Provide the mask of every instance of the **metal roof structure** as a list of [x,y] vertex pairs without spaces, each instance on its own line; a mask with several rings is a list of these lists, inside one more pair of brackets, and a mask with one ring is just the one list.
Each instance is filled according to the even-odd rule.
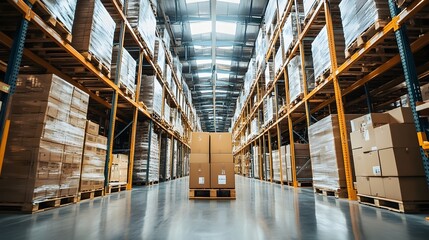
[[158,22],[165,25],[170,31],[174,50],[178,55],[183,65],[183,75],[192,93],[194,105],[200,118],[203,131],[212,132],[223,132],[228,131],[235,108],[236,101],[243,84],[244,75],[247,70],[248,64],[254,52],[255,41],[260,28],[268,0],[158,0]]

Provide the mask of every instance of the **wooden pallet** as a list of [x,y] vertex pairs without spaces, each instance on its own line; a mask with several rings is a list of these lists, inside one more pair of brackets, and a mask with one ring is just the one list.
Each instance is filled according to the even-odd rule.
[[102,63],[101,60],[90,52],[85,52],[81,53],[86,59],[88,62],[92,63],[94,67],[96,67],[99,71],[110,79],[111,77],[111,73],[110,68],[109,68]]
[[119,89],[123,92],[125,96],[133,100],[135,99],[135,93],[122,83],[119,83]]
[[392,211],[404,213],[429,212],[429,201],[403,201],[384,198],[366,195],[358,194],[358,199],[359,203],[375,207],[386,209]]
[[356,40],[351,43],[347,48],[346,46],[345,55],[346,59],[350,58],[352,55],[363,47],[367,41],[369,39],[384,28],[385,25],[386,27],[387,22],[383,20],[378,20],[373,24],[366,30],[356,38]]
[[110,194],[112,193],[119,192],[127,190],[127,183],[109,183],[108,190],[107,188],[107,193],[105,194]]
[[154,111],[152,114],[151,112],[151,117],[161,123],[162,121],[161,117],[156,113]]
[[71,43],[72,41],[72,36],[71,32],[67,29],[63,23],[58,20],[56,16],[52,15],[52,14],[41,0],[37,0],[36,2],[35,0],[35,7],[33,8],[45,22],[46,23],[58,33],[61,35],[62,39],[66,41],[67,43]]
[[105,191],[104,188],[99,189],[91,190],[87,191],[83,191],[79,193],[78,201],[87,200],[87,199],[91,200],[97,197],[101,197],[105,195]]
[[324,196],[333,196],[336,198],[347,198],[348,194],[346,189],[326,189],[322,188],[314,187],[314,192],[318,194],[320,194]]
[[304,93],[300,93],[297,98],[295,98],[292,102],[291,100],[290,106],[292,107],[296,105],[303,99],[304,95]]
[[[312,17],[314,14],[321,0],[316,0],[313,5],[311,9],[305,17],[303,23],[303,30],[305,25],[306,27],[306,25]],[[322,8],[323,10],[323,5]]]
[[40,212],[60,207],[76,203],[78,202],[78,196],[65,196],[67,197],[62,197],[50,199],[35,203],[0,203],[0,211],[14,212],[33,213]]
[[195,199],[214,200],[232,200],[236,199],[236,190],[234,189],[190,189],[189,192],[189,199]]
[[330,73],[330,68],[326,68],[328,69],[325,69],[323,73],[319,76],[316,78],[315,83],[316,86],[320,85],[322,83],[329,77],[331,72]]

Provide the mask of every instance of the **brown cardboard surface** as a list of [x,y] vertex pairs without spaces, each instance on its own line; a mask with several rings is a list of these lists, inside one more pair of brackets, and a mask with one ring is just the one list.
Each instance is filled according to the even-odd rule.
[[350,121],[351,125],[351,128],[352,132],[357,131],[358,131],[363,128],[374,127],[375,127],[389,123],[390,123],[390,115],[385,113],[372,113],[354,119]]
[[232,153],[232,137],[231,133],[210,133],[210,153],[213,154],[228,154]]
[[369,177],[370,188],[371,194],[372,196],[381,197],[385,197],[385,190],[383,182],[383,178],[381,177]]
[[406,201],[420,201],[429,200],[429,192],[426,181],[425,177],[385,177],[383,178],[386,194],[386,198],[397,200]]
[[191,153],[203,153],[208,154],[210,153],[209,148],[209,139],[210,135],[209,133],[201,132],[193,132],[191,136]]
[[368,177],[356,177],[357,183],[357,192],[360,194],[371,195],[371,193],[369,179]]
[[210,183],[210,164],[208,163],[190,163],[190,170],[189,187],[190,189],[209,188],[210,188],[211,184]]
[[210,164],[211,172],[211,188],[223,188],[221,189],[235,188],[235,178],[234,167],[234,163],[212,163]]
[[389,114],[391,118],[391,123],[405,123],[414,124],[414,121],[412,113],[411,108],[407,107],[400,107],[395,109],[394,109],[387,112],[387,114]]
[[380,160],[382,172],[382,176],[424,176],[424,172],[423,163],[418,145],[413,148],[393,148],[383,149],[379,151]]
[[[378,151],[376,150],[377,151],[365,152],[367,153],[362,153],[360,161],[357,161],[355,157],[353,156],[354,161],[356,168],[355,167],[355,172],[356,176],[380,176],[382,175]],[[354,149],[352,154],[355,154],[355,150]]]
[[233,163],[233,154],[211,154],[210,157],[210,163]]
[[351,147],[353,150],[356,149],[362,148],[363,144],[363,140],[362,133],[360,131],[350,132],[350,137]]
[[86,132],[94,135],[98,135],[99,133],[99,125],[96,123],[89,121],[87,121]]
[[417,138],[416,129],[414,124],[399,124],[393,123],[395,124],[387,124],[376,128],[375,131],[376,141],[376,145],[378,149],[383,149],[395,147],[409,147],[413,148],[418,146],[418,142]]
[[201,153],[191,153],[190,156],[190,163],[209,163],[210,161],[209,157],[211,156],[207,153],[199,154]]

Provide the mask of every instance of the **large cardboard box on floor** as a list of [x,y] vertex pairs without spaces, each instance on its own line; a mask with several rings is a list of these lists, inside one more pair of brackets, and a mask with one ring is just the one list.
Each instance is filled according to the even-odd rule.
[[234,167],[234,163],[212,163],[210,164],[211,172],[211,188],[226,189],[231,189],[235,188],[235,178]]
[[405,148],[390,148],[379,150],[380,161],[381,169],[382,176],[390,177],[391,176],[424,176],[424,171],[422,158],[420,153],[419,146],[416,145],[415,147]]
[[391,199],[405,201],[425,201],[429,200],[429,191],[427,185],[426,179],[422,176],[423,177],[384,177],[383,179],[385,195],[386,198]]
[[382,177],[369,177],[369,181],[371,194],[370,194],[371,196],[380,197],[384,197],[386,196],[385,191],[385,189]]
[[207,153],[191,153],[190,156],[190,163],[209,163],[210,161],[210,155]]
[[232,154],[232,134],[230,133],[210,133],[210,153],[213,154]]
[[418,146],[418,142],[416,133],[416,129],[414,124],[405,124],[394,123],[390,124],[386,124],[382,126],[375,128],[376,144],[377,149],[383,149],[395,147],[413,147]]
[[360,177],[375,176],[382,176],[382,170],[380,164],[379,151],[363,152],[362,148],[358,149],[356,149],[352,150],[353,154],[354,163],[355,175]]
[[189,188],[192,189],[203,189],[210,188],[211,185],[210,180],[210,164],[208,163],[190,163],[190,171]]
[[209,146],[210,148],[210,143],[209,138],[210,140],[210,135],[209,133],[201,132],[193,132],[191,136],[191,153],[199,153],[208,154],[210,153]]
[[232,163],[233,161],[233,154],[229,153],[231,154],[210,154],[210,163]]

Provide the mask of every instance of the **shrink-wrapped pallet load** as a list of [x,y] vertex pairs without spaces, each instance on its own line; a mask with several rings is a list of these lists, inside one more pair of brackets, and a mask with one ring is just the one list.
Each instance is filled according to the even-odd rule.
[[143,75],[142,77],[142,81],[140,91],[140,97],[139,101],[141,101],[145,104],[148,109],[149,112],[157,115],[160,117],[162,116],[161,111],[162,113],[162,91],[163,93],[162,87],[160,83],[155,76],[151,76]]
[[149,51],[150,55],[154,55],[155,42],[156,36],[156,19],[150,4],[149,0],[128,0],[128,7],[127,18],[129,22],[134,29],[141,37],[145,43]]
[[77,0],[65,0],[61,1],[55,0],[42,0],[48,10],[52,13],[53,17],[54,17],[62,23],[66,29],[70,32],[72,31],[73,23],[73,22],[75,18],[75,14],[77,2]]
[[[136,69],[137,65],[136,61],[129,53],[124,47],[122,50],[122,57],[120,58],[121,64],[121,70],[119,74],[119,82],[126,88],[134,93],[136,88],[135,80],[136,74]],[[118,60],[119,47],[120,46],[116,45],[113,47],[112,62],[112,77],[115,77],[116,73],[117,66]]]

